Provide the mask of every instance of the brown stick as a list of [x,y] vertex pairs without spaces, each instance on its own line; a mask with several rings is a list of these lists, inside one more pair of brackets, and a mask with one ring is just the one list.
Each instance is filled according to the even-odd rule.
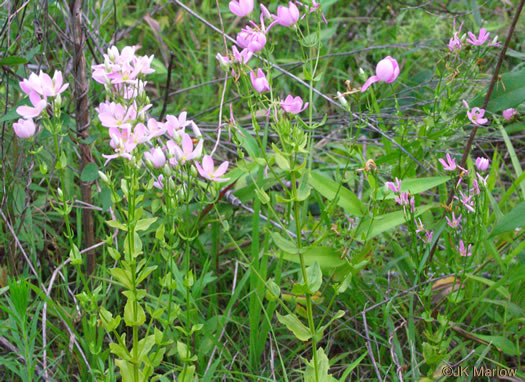
[[[514,16],[514,18],[510,27],[503,47],[501,51],[485,98],[481,108],[484,109],[487,107],[493,90],[499,76],[499,71],[516,25],[522,10],[525,3],[525,0],[521,0]],[[479,125],[475,124],[465,147],[461,161],[460,167],[464,168],[476,135]],[[436,249],[439,238],[439,235],[435,240],[435,241],[430,251],[427,266],[431,263]],[[455,195],[455,188],[452,188],[447,201],[447,205],[450,205]],[[456,179],[456,185],[458,180]],[[446,212],[443,215],[444,218]]]
[[[73,65],[74,87],[76,121],[77,133],[81,155],[79,168],[81,173],[87,164],[93,161],[90,146],[81,142],[88,137],[89,118],[88,109],[89,104],[88,100],[89,84],[86,77],[86,60],[84,55],[85,43],[86,40],[83,26],[82,13],[83,0],[70,0],[70,6],[72,31],[73,39]],[[82,209],[82,222],[84,237],[83,243],[86,248],[90,248],[95,244],[94,235],[93,215],[91,209]],[[82,197],[82,201],[90,205],[92,204],[91,189],[91,183],[81,181],[80,185]],[[92,274],[95,268],[96,255],[94,250],[92,249],[87,252],[87,275]]]

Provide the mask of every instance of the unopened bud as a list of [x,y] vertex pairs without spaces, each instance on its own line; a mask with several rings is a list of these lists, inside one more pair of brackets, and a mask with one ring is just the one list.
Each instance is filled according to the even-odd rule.
[[341,105],[345,107],[349,106],[348,105],[348,103],[345,97],[341,92],[337,92],[337,98]]
[[109,179],[103,172],[99,171],[98,171],[99,176],[103,182],[104,182],[109,184]]

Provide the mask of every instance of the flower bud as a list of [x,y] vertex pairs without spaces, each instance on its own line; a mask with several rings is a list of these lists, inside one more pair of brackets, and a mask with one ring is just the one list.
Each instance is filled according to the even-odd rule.
[[348,103],[345,97],[341,92],[337,92],[337,98],[340,103],[343,107],[347,107],[348,105]]
[[103,172],[99,171],[98,170],[98,174],[102,181],[106,183],[106,184],[110,184],[109,179]]

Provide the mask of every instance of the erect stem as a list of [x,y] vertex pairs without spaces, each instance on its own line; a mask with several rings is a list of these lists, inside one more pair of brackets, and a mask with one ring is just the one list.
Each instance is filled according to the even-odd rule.
[[[499,71],[516,25],[522,10],[525,3],[525,0],[521,0],[517,8],[511,25],[508,31],[507,37],[498,59],[491,81],[481,108],[484,109],[487,107],[493,90],[499,76]],[[468,139],[461,161],[460,167],[464,168],[477,132],[479,125],[475,124]],[[435,240],[429,254],[428,262],[427,265],[431,263],[437,246],[439,235]],[[455,188],[452,188],[447,201],[447,206],[451,203],[455,194]],[[442,218],[445,216],[446,212],[445,210]],[[455,183],[456,185],[458,180],[457,178]]]

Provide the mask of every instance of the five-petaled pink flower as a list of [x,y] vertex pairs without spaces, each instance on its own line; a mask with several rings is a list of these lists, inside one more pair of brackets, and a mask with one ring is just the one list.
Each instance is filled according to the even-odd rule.
[[473,244],[469,244],[467,249],[465,246],[463,240],[460,240],[458,248],[458,250],[461,256],[466,256],[468,257],[472,255],[471,249],[472,245]]
[[259,68],[257,71],[257,75],[256,76],[254,72],[250,72],[250,76],[252,84],[254,88],[257,92],[262,93],[270,90],[269,82],[268,81],[263,70]]
[[[449,41],[448,47],[451,52],[459,50],[462,48],[462,43],[460,37],[459,39],[459,34],[461,31],[463,24],[463,22],[460,26],[459,30],[454,32],[454,34]],[[454,21],[454,30],[455,30],[455,19]]]
[[242,48],[248,49],[251,53],[257,53],[263,49],[267,41],[265,33],[259,28],[254,29],[248,26],[246,26],[242,31],[238,33],[236,41],[238,45]]
[[473,199],[472,201],[473,195],[466,195],[461,191],[459,191],[461,198],[461,199],[456,196],[454,196],[455,199],[460,201],[467,210],[469,212],[475,212],[474,205],[473,206],[474,202]]
[[473,33],[469,31],[468,34],[469,38],[467,38],[467,42],[473,45],[479,46],[483,44],[487,41],[489,37],[489,33],[487,32],[485,28],[481,28],[479,32],[479,34],[477,38]]
[[228,166],[228,162],[226,161],[221,164],[216,170],[214,167],[214,161],[210,155],[204,155],[202,162],[202,167],[198,162],[194,162],[200,175],[205,178],[212,181],[223,182],[228,181],[230,178],[221,178],[222,174],[223,176],[227,170]]
[[48,74],[40,71],[39,75],[34,74],[36,73],[31,73],[28,79],[25,79],[19,83],[21,88],[26,94],[30,96],[32,92],[36,92],[43,97],[53,97],[63,92],[68,88],[69,84],[67,83],[63,84],[63,77],[61,71],[55,71],[52,79]]
[[239,52],[235,44],[232,48],[233,56],[235,60],[235,62],[237,62],[241,64],[247,64],[252,57],[253,56],[253,52],[246,48]]
[[396,80],[400,72],[400,69],[397,60],[396,60],[390,56],[386,56],[383,60],[379,61],[376,67],[376,75],[370,77],[361,88],[361,92],[365,92],[370,85],[376,82],[382,82],[391,83]]
[[298,7],[294,3],[290,1],[288,7],[283,6],[279,6],[277,10],[277,15],[273,17],[277,23],[282,26],[288,27],[296,24],[299,19],[300,13]]
[[231,12],[235,15],[239,17],[243,17],[249,15],[253,10],[254,4],[253,0],[233,0],[229,2],[229,8]]
[[150,151],[146,151],[144,154],[144,158],[152,164],[154,168],[160,168],[164,166],[166,162],[166,158],[164,153],[161,148],[157,147],[150,149]]
[[455,159],[450,156],[451,155],[447,153],[446,156],[446,161],[442,158],[439,159],[439,161],[443,166],[445,171],[453,171],[457,168],[456,167]]
[[119,103],[111,102],[106,102],[100,104],[98,108],[95,109],[98,113],[99,120],[103,126],[110,128],[115,127],[123,129],[127,129],[131,128],[131,120],[134,120],[137,116],[135,107],[133,105],[126,108]]
[[307,108],[309,103],[308,102],[303,105],[303,101],[301,97],[299,96],[293,97],[292,95],[288,95],[285,100],[281,100],[280,105],[283,110],[289,113],[296,114],[297,114],[303,111]]
[[483,118],[485,113],[485,110],[478,107],[474,107],[473,109],[469,111],[468,110],[467,115],[471,122],[475,124],[476,125],[480,125],[484,124],[488,122],[488,118]]
[[193,143],[191,138],[188,134],[184,133],[182,135],[182,144],[181,142],[182,149],[171,140],[167,142],[167,146],[169,151],[173,153],[178,163],[183,164],[187,162],[198,158],[201,156],[203,147],[203,142],[204,141],[200,140],[194,150]]
[[489,159],[482,157],[477,157],[475,163],[476,166],[478,170],[482,171],[486,171],[488,169],[490,161],[489,160]]
[[452,228],[458,228],[460,224],[462,216],[461,214],[456,218],[455,214],[456,213],[452,212],[452,219],[449,219],[448,215],[447,217],[446,215],[447,224]]
[[35,134],[36,128],[36,127],[32,119],[20,119],[12,125],[15,133],[19,138],[26,139],[31,137]]
[[508,121],[509,121],[517,114],[517,110],[514,108],[511,108],[504,110],[502,114],[503,114],[503,118]]

